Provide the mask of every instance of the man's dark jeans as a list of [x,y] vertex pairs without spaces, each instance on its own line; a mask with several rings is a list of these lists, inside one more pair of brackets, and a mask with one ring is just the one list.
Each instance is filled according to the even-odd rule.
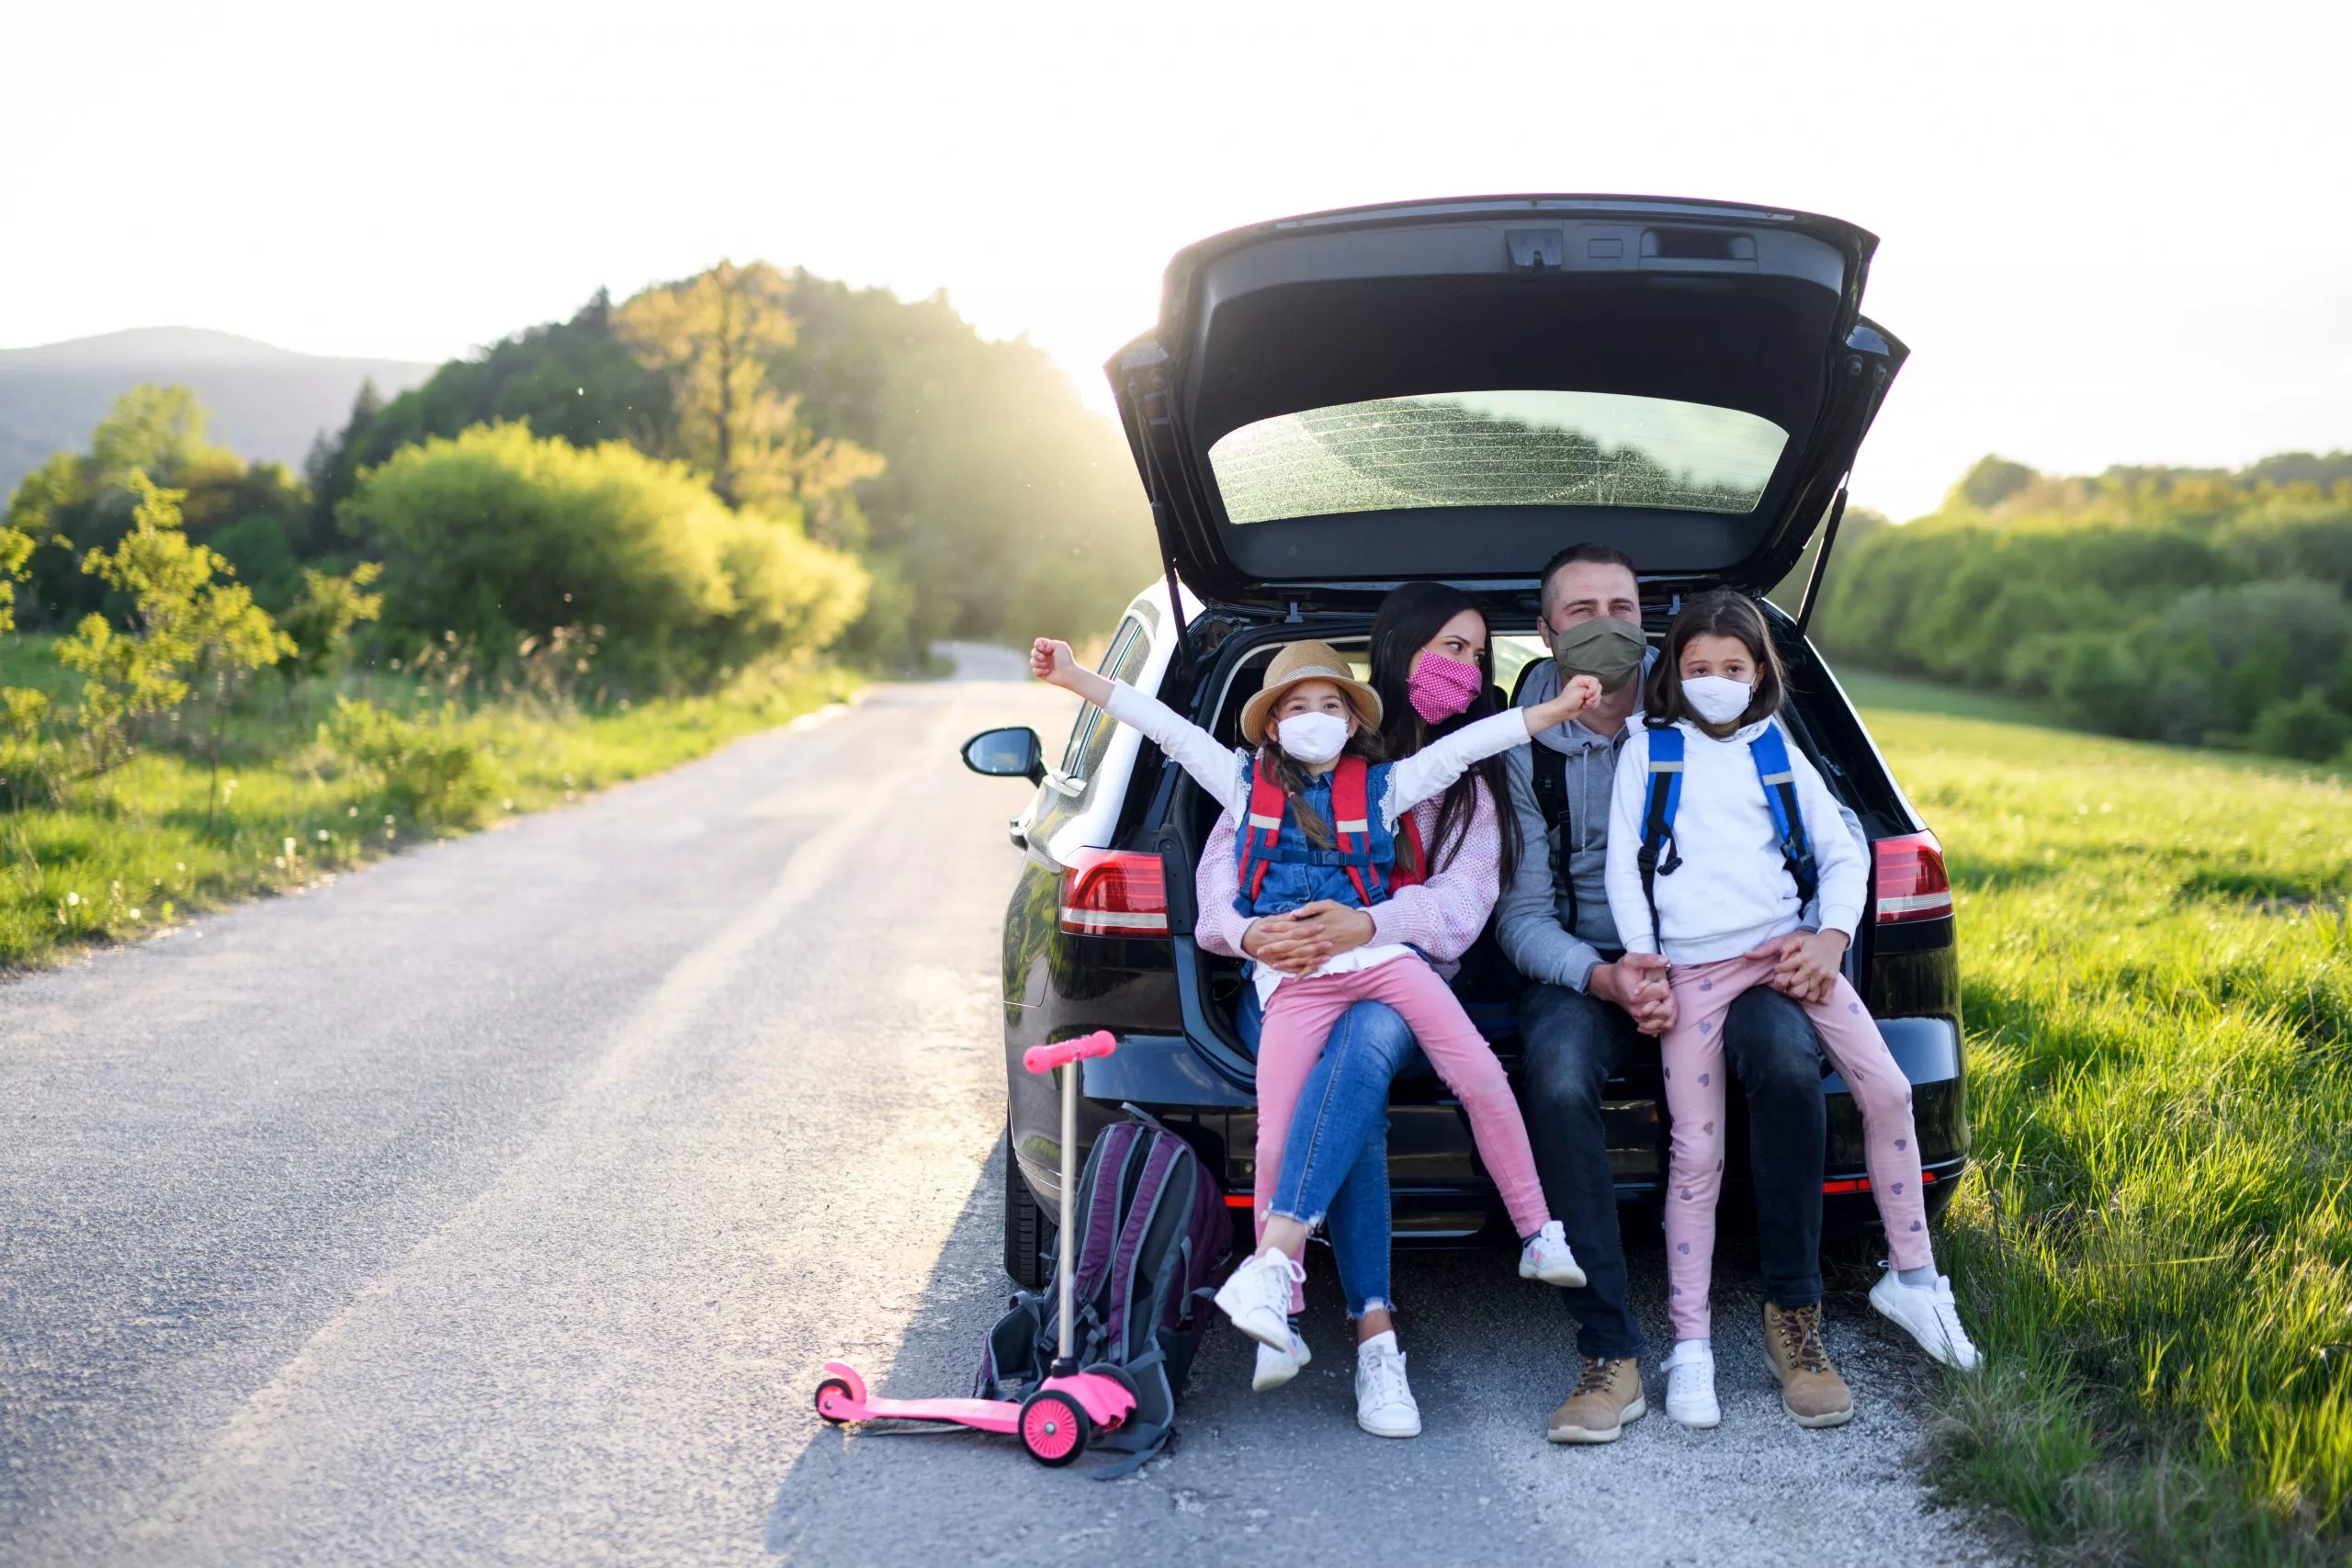
[[[1586,1357],[1638,1357],[1645,1348],[1639,1324],[1627,1306],[1627,1271],[1600,1111],[1605,1084],[1623,1066],[1657,1049],[1621,1008],[1562,987],[1540,983],[1527,988],[1521,1004],[1527,1126],[1546,1198],[1589,1280],[1585,1287],[1561,1293],[1581,1325],[1577,1348]],[[1762,1278],[1768,1300],[1783,1308],[1814,1304],[1823,1296],[1818,1261],[1826,1128],[1818,1040],[1799,1005],[1768,987],[1757,987],[1731,1005],[1723,1030],[1726,1061],[1745,1090]]]

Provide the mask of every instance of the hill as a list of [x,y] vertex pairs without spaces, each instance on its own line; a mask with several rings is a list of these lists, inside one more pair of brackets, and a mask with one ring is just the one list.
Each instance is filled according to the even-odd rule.
[[79,449],[121,393],[140,382],[191,387],[211,412],[213,437],[249,458],[280,462],[298,470],[316,434],[341,425],[363,381],[372,378],[387,397],[424,382],[435,367],[405,361],[312,356],[225,333],[182,327],[136,329],[28,348],[0,350],[0,497],[12,492],[22,477],[57,450]]

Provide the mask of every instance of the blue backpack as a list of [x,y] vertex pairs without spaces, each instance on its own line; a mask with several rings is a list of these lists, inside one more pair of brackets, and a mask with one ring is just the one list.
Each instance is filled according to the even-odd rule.
[[[1648,729],[1648,785],[1643,821],[1643,839],[1637,858],[1654,934],[1659,938],[1655,887],[1656,876],[1671,874],[1682,863],[1672,837],[1684,768],[1685,739],[1679,728]],[[1775,827],[1785,866],[1795,884],[1801,906],[1812,904],[1817,893],[1818,875],[1796,796],[1792,767],[1779,725],[1769,722],[1748,746]]]

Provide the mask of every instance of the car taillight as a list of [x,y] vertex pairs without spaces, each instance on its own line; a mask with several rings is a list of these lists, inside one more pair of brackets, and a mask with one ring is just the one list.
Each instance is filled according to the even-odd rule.
[[1877,923],[1887,924],[1951,917],[1954,908],[1940,843],[1932,833],[1923,832],[1877,840],[1873,845]]
[[1151,936],[1170,933],[1163,863],[1159,854],[1088,849],[1080,851],[1061,875],[1059,928],[1063,932],[1098,936]]

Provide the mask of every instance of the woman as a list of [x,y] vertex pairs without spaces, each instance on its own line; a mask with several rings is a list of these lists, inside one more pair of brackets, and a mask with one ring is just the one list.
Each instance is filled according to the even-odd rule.
[[[1420,1424],[1395,1332],[1389,1290],[1390,1211],[1385,1140],[1389,1085],[1402,1073],[1427,1069],[1402,1019],[1384,1004],[1366,1002],[1352,1009],[1337,1026],[1306,1084],[1290,1127],[1282,1170],[1257,1176],[1282,1212],[1317,1217],[1334,1250],[1350,1315],[1358,1325],[1358,1424],[1373,1436],[1417,1436]],[[1250,920],[1235,912],[1233,835],[1222,824],[1204,849],[1197,875],[1197,942],[1206,950],[1305,975],[1333,955],[1374,942],[1409,943],[1450,969],[1478,937],[1521,852],[1515,818],[1496,808],[1507,790],[1500,761],[1490,759],[1413,814],[1425,860],[1422,884],[1403,886],[1369,912],[1324,902],[1288,916]],[[1400,586],[1383,602],[1371,635],[1372,682],[1383,702],[1382,742],[1387,756],[1401,757],[1505,705],[1494,685],[1485,618],[1466,595],[1442,583]],[[1310,1356],[1295,1331],[1287,1353],[1259,1346],[1253,1388],[1262,1392],[1290,1381]],[[1254,1050],[1261,1011],[1255,987],[1246,987],[1236,1022]]]

